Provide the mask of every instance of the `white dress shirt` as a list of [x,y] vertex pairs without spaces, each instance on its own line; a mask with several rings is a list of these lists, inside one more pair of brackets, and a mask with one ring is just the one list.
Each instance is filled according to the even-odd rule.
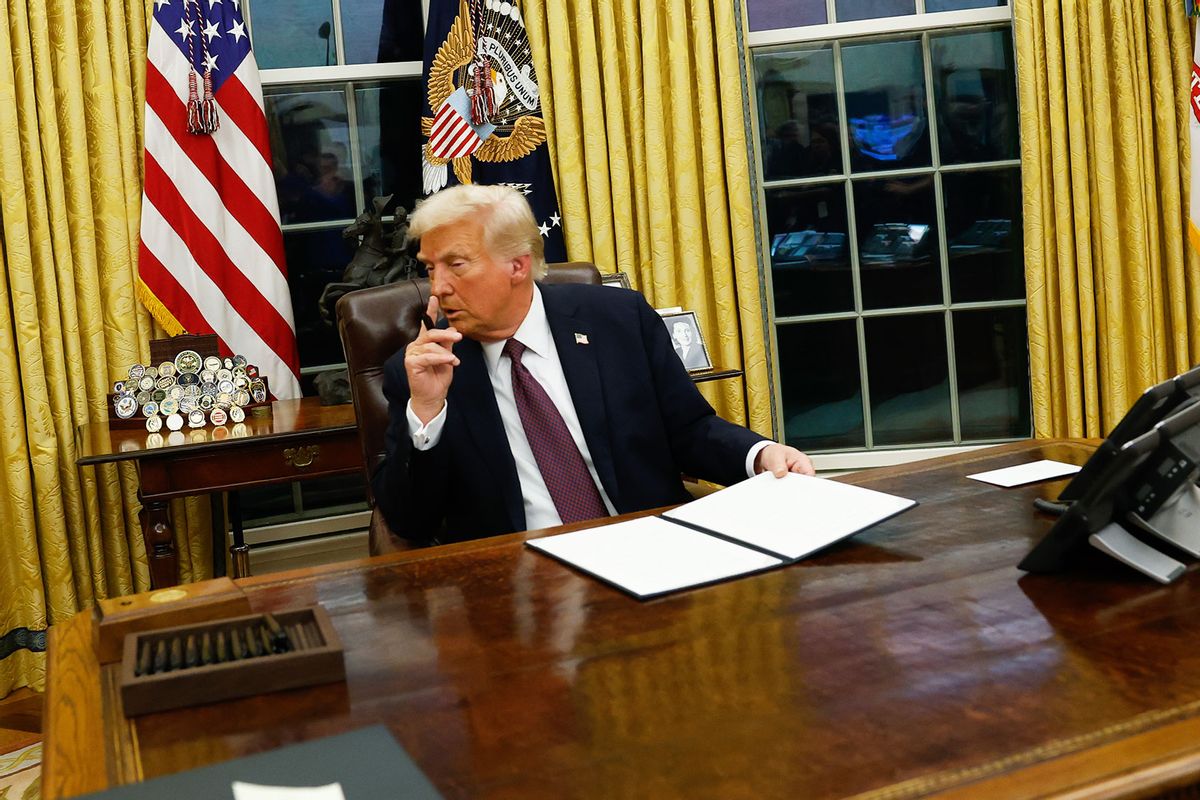
[[[523,498],[527,529],[531,530],[560,525],[561,521],[531,449],[515,403],[511,377],[511,359],[501,353],[506,343],[502,341],[480,343],[508,442],[515,462]],[[559,411],[610,514],[615,514],[616,510],[599,479],[578,419],[545,312],[540,290],[535,284],[531,308],[513,337],[527,347],[520,361],[542,386]],[[446,420],[448,404],[426,425],[413,412],[410,399],[407,409],[409,432],[415,448],[422,451],[431,449],[438,443]],[[759,451],[772,442],[762,441],[751,447],[745,459],[748,478],[754,475],[754,462]]]

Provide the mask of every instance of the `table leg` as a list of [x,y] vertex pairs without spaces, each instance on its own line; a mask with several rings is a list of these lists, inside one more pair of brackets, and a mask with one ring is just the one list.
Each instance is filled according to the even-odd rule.
[[238,578],[250,576],[248,553],[249,549],[244,540],[239,493],[235,491],[229,491],[227,495],[228,510],[232,533],[232,542],[230,549],[232,560],[233,577]]
[[222,492],[210,492],[212,538],[212,556],[213,563],[212,575],[215,578],[226,576],[225,541],[225,514]]
[[178,584],[178,563],[168,505],[164,500],[146,500],[139,492],[142,508],[139,515],[150,572],[152,588],[157,589]]

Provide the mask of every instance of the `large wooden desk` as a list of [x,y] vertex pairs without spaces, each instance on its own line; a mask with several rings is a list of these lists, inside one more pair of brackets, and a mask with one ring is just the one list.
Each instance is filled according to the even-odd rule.
[[[356,472],[363,468],[353,405],[322,406],[316,397],[272,402],[269,415],[253,410],[241,424],[150,434],[143,428],[120,428],[101,422],[83,424],[76,430],[77,464],[81,466],[126,460],[136,462],[139,479],[139,497],[142,503],[141,524],[154,588],[178,584],[178,564],[167,500],[180,496],[235,490],[254,486]],[[214,558],[223,556],[222,548],[214,541]]]
[[965,479],[968,473],[1046,457],[1081,463],[1091,447],[1076,443],[1023,443],[854,476],[850,481],[918,499],[921,506],[795,566],[642,604],[523,546],[518,535],[238,581],[258,610],[321,602],[346,644],[347,682],[125,720],[115,691],[116,666],[97,667],[87,614],[51,629],[43,792],[53,798],[158,775],[383,721],[448,798],[905,798],[939,793],[972,798],[1153,796],[1162,787],[1200,781],[1200,585],[1195,572],[1164,588],[1096,554],[1089,569],[1056,576],[1023,576],[1014,565],[1052,522],[1030,508],[1034,496],[1054,497],[1063,481],[1005,490]]

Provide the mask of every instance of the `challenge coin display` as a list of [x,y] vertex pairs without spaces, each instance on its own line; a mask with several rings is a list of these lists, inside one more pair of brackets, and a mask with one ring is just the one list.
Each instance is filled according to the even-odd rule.
[[220,426],[230,422],[238,423],[245,420],[244,407],[268,402],[268,392],[257,368],[240,355],[222,359],[214,355],[203,357],[196,350],[184,349],[171,359],[154,365],[134,364],[129,367],[126,377],[114,383],[112,389],[112,417],[132,425],[144,425],[148,432],[156,434],[165,427],[172,432],[185,428],[203,428],[209,424]]

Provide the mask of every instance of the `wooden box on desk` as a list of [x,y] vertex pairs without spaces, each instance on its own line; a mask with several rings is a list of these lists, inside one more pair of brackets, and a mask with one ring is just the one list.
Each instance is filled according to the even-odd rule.
[[231,631],[235,626],[241,631],[264,622],[264,614],[255,614],[137,633],[126,638],[120,677],[122,703],[126,717],[276,691],[345,680],[344,654],[342,645],[325,610],[319,605],[275,613],[274,617],[285,630],[297,624],[303,627],[311,643],[300,649],[141,675],[135,674],[141,642],[149,642],[152,651],[161,640],[169,643],[178,636],[181,642],[193,634],[198,641],[207,631],[213,639],[219,631]]
[[229,577],[210,580],[144,593],[100,600],[93,613],[96,619],[97,651],[100,663],[105,664],[122,660],[126,638],[135,633],[249,614],[251,610],[248,599]]

